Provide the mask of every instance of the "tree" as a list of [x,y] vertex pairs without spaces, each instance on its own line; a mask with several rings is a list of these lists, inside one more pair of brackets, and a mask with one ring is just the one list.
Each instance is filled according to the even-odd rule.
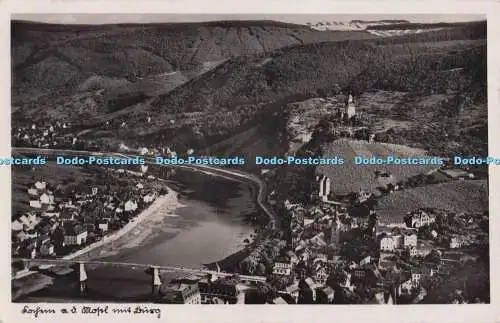
[[264,264],[263,263],[259,263],[256,269],[255,274],[260,276],[264,276],[266,273],[266,268]]
[[437,250],[433,250],[426,256],[425,256],[424,260],[428,262],[435,263],[440,263],[441,259],[441,257],[438,251]]
[[256,269],[258,264],[255,258],[255,257],[250,256],[246,258],[240,263],[240,267],[244,273],[252,274],[254,273]]

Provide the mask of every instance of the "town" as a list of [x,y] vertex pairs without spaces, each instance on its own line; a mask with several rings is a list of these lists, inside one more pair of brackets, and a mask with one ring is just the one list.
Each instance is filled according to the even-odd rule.
[[[73,185],[57,183],[52,179],[46,181],[40,178],[26,187],[28,203],[26,212],[19,211],[13,216],[14,220],[11,225],[12,233],[12,255],[26,258],[51,257],[63,257],[79,251],[81,252],[98,243],[104,241],[127,224],[134,221],[139,213],[153,203],[158,196],[166,194],[167,190],[158,181],[155,176],[146,174],[148,166],[142,165],[138,171],[127,170],[119,168],[113,169],[100,169],[98,174],[89,184],[81,182]],[[22,275],[26,268],[14,266],[14,275]]]
[[[223,269],[234,273],[234,277],[215,277],[192,275],[164,281],[154,298],[156,302],[196,304],[238,303],[299,304],[407,304],[423,302],[430,291],[440,286],[454,275],[487,255],[489,218],[487,211],[475,213],[453,211],[436,208],[418,208],[404,214],[394,214],[391,221],[382,221],[376,211],[377,202],[385,196],[414,187],[425,186],[437,174],[449,181],[460,181],[484,178],[484,174],[469,168],[458,168],[445,164],[427,173],[401,180],[386,171],[373,170],[378,184],[377,193],[362,189],[340,197],[333,194],[334,179],[318,172],[308,190],[298,202],[291,197],[284,200],[276,200],[278,187],[268,194],[267,203],[273,207],[279,222],[276,227],[263,226],[254,240],[246,246],[246,254],[232,267]],[[147,175],[147,165],[136,172],[122,169],[104,169],[101,182],[121,180],[122,184],[114,187],[82,185],[66,190],[39,179],[25,188],[29,197],[29,210],[12,222],[13,257],[32,258],[63,257],[103,240],[130,222],[159,195],[166,194],[166,190],[155,176]],[[324,138],[326,132],[332,141],[340,139],[361,140],[370,143],[376,142],[376,136],[368,131],[369,127],[357,113],[353,97],[350,93],[342,107],[334,107],[328,119],[334,128],[325,129],[320,122],[320,131],[314,135]],[[48,148],[63,147],[75,149],[79,142],[75,136],[68,135],[66,141],[57,137],[59,132],[69,129],[72,125],[55,123],[57,125],[24,127],[16,129],[15,144],[21,146]],[[449,300],[454,303],[485,302],[466,293],[466,287],[453,290]],[[120,150],[145,155],[166,152],[175,155],[169,148],[132,148],[122,145]],[[256,286],[242,283],[237,277],[241,275],[267,276],[267,282]],[[260,171],[265,180],[272,183],[273,172]],[[20,265],[13,264],[21,276],[27,269]]]

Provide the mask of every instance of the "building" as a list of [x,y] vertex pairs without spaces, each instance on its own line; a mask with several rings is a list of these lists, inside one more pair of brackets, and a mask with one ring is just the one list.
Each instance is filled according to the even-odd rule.
[[155,194],[149,193],[151,194],[148,194],[144,196],[143,197],[143,201],[146,203],[150,203],[154,201],[156,197]]
[[330,193],[331,187],[331,182],[329,178],[323,175],[322,175],[318,177],[319,183],[319,194],[318,192],[319,197],[323,200],[327,200]]
[[22,231],[24,227],[24,225],[18,220],[16,220],[11,223],[11,230],[14,231],[19,232],[17,231]]
[[64,235],[64,244],[70,246],[77,245],[81,245],[86,243],[88,233],[86,229],[79,225],[68,225],[66,228]]
[[48,204],[53,204],[54,202],[54,196],[52,195],[46,194],[48,193],[43,193],[40,197],[39,199],[41,204],[47,205]]
[[316,266],[314,276],[314,280],[317,284],[324,285],[325,285],[329,275],[329,273],[325,265],[320,263],[319,262]]
[[360,266],[362,266],[366,264],[369,264],[371,261],[371,256],[367,256],[360,261]]
[[103,232],[107,232],[109,229],[109,222],[105,220],[101,220],[100,222],[99,220],[98,226],[99,230],[101,230]]
[[357,195],[357,203],[360,204],[364,203],[365,202],[372,197],[372,193],[367,192],[363,190],[360,190]]
[[435,222],[435,215],[429,213],[423,210],[418,210],[410,213],[405,216],[405,222],[407,226],[408,227],[413,228],[417,228],[417,229],[423,226],[428,225],[434,222]]
[[49,243],[43,243],[40,248],[40,254],[43,256],[50,256],[54,255],[54,246],[52,243],[48,242]]
[[286,276],[290,276],[292,272],[293,266],[291,259],[283,257],[281,257],[274,263],[273,270],[273,275]]
[[45,190],[46,188],[46,184],[47,183],[38,181],[34,184],[36,189],[39,190]]
[[38,200],[30,200],[29,205],[31,206],[29,207],[36,208],[41,208],[42,206],[41,202]]
[[403,240],[404,248],[416,248],[417,246],[417,235],[414,233],[410,233],[412,234],[407,234],[403,235]]
[[380,238],[380,250],[382,251],[389,252],[393,252],[396,248],[395,242],[392,236],[382,236],[384,237]]
[[415,271],[411,273],[411,279],[413,287],[418,287],[420,285],[421,277],[422,279],[422,275],[419,271]]
[[194,279],[189,278],[173,279],[169,284],[160,286],[160,292],[161,302],[171,304],[201,304],[201,296],[200,291],[198,287],[198,281]]
[[353,98],[351,94],[349,94],[347,101],[344,108],[342,112],[342,119],[347,121],[352,119],[356,114],[356,109]]
[[75,212],[67,210],[65,210],[59,214],[59,220],[60,220],[62,225],[64,225],[66,223],[74,221],[76,215]]
[[201,304],[236,304],[245,301],[239,296],[240,292],[237,286],[237,282],[230,279],[218,279],[212,282],[210,278],[202,278],[198,284],[199,288],[201,297]]
[[134,201],[130,200],[128,200],[124,205],[124,211],[127,212],[131,212],[136,210],[138,206],[137,205]]
[[451,249],[457,249],[462,247],[463,245],[463,239],[459,236],[453,236],[450,238],[449,247]]
[[29,188],[28,190],[28,194],[32,196],[37,196],[38,194],[38,190],[35,188]]

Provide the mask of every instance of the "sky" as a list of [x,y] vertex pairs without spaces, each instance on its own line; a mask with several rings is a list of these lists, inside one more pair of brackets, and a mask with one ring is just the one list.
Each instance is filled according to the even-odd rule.
[[481,15],[449,14],[445,15],[439,14],[410,14],[406,15],[402,14],[307,14],[213,14],[14,14],[11,19],[35,21],[50,23],[75,24],[100,24],[123,23],[158,23],[181,22],[192,22],[226,20],[273,20],[300,24],[304,24],[308,22],[331,21],[370,20],[395,19],[401,19],[408,20],[412,22],[423,22],[427,23],[438,22],[455,22],[485,20],[485,16]]

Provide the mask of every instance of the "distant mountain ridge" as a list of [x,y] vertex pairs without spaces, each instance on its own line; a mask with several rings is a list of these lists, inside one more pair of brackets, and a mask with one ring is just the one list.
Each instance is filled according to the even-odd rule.
[[399,24],[407,24],[411,23],[407,20],[378,20],[374,21],[360,20],[353,20],[349,21],[325,21],[313,23],[309,22],[306,25],[313,29],[322,31],[329,30],[355,30],[359,31],[367,29],[374,26],[383,26]]
[[331,21],[312,23],[307,23],[306,25],[315,30],[324,31],[364,31],[373,35],[381,37],[388,37],[412,34],[418,34],[424,32],[435,31],[448,28],[462,27],[474,22],[469,22],[447,23],[443,22],[437,23],[413,23],[407,20],[379,20],[375,21],[357,20],[346,21],[348,22],[338,21]]
[[[182,151],[187,148],[221,147],[220,142],[232,143],[231,138],[241,138],[243,150],[250,146],[261,149],[264,141],[262,134],[278,131],[277,121],[283,121],[276,113],[289,103],[334,94],[341,90],[357,93],[374,90],[407,92],[415,96],[425,96],[434,93],[462,93],[474,100],[484,98],[486,89],[486,23],[474,23],[416,34],[380,38],[363,31],[316,31],[306,26],[283,28],[245,27],[211,28],[186,26],[132,27],[109,29],[94,29],[87,33],[68,31],[47,32],[29,30],[17,35],[13,48],[13,60],[22,65],[13,71],[13,100],[57,87],[69,85],[67,91],[43,100],[39,98],[16,106],[12,121],[42,119],[69,121],[91,131],[84,133],[87,138],[123,142],[131,146],[174,145]],[[247,52],[241,49],[260,42],[264,43]],[[76,95],[75,89],[88,92]],[[239,40],[239,34],[244,34],[243,41]],[[109,92],[118,96],[109,98]]]

